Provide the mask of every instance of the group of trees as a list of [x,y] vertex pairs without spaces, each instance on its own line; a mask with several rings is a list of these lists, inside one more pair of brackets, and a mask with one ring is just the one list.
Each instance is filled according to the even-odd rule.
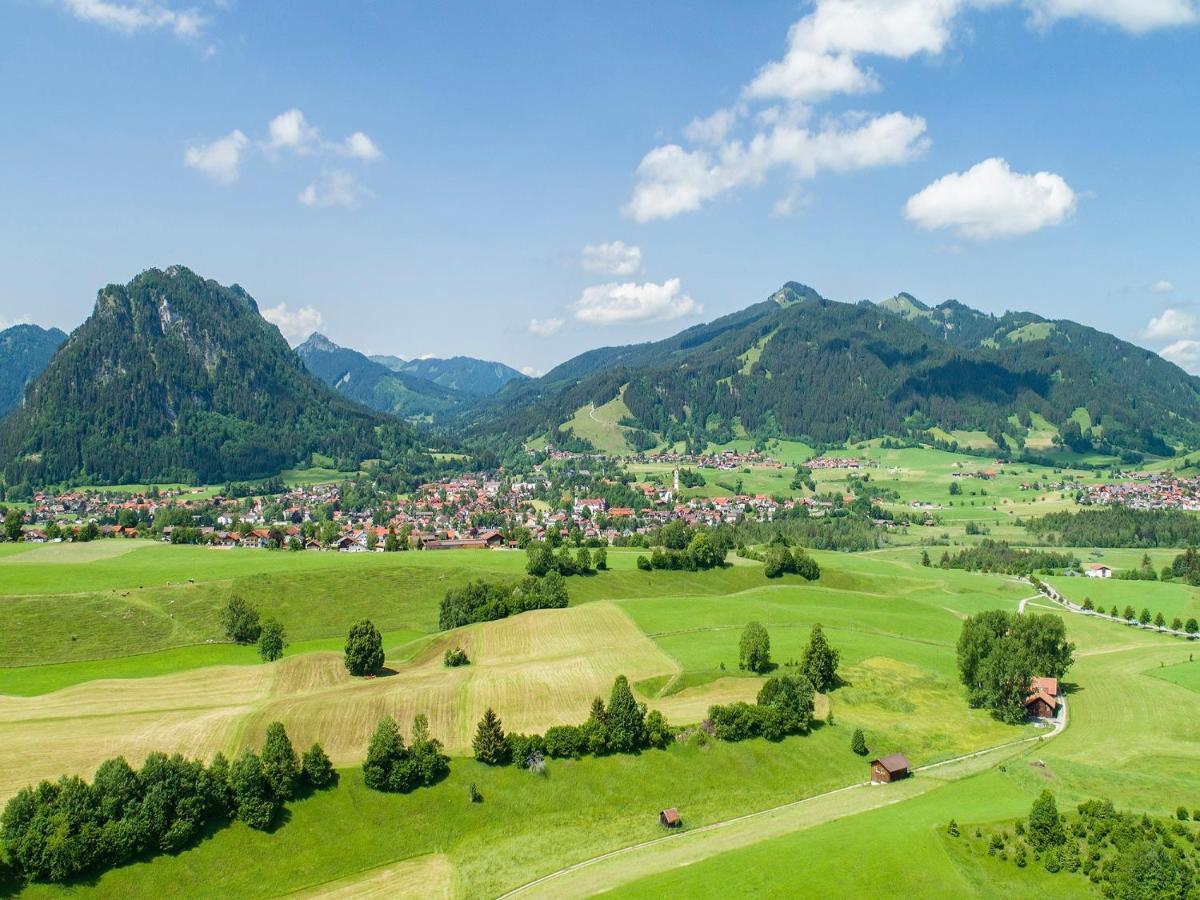
[[282,624],[272,617],[261,623],[258,608],[235,593],[218,614],[219,622],[226,636],[235,643],[250,644],[257,642],[260,656],[266,662],[272,662],[281,658],[286,645],[286,633]]
[[[699,530],[692,534],[685,545],[681,548],[668,545],[654,548],[650,556],[638,556],[637,567],[644,570],[670,570],[701,571],[723,566],[725,562],[727,550],[709,531]],[[670,526],[666,526],[662,532],[666,532]]]
[[1197,546],[1200,542],[1200,518],[1184,510],[1170,509],[1151,510],[1111,505],[1072,512],[1062,511],[1027,520],[1023,526],[1041,539],[1064,546],[1120,547],[1141,548]]
[[549,542],[532,541],[526,547],[527,559],[526,570],[529,575],[540,578],[556,572],[559,576],[586,575],[607,569],[607,550],[602,546],[590,550],[585,546],[578,546],[573,558],[566,544],[560,545],[556,553]]
[[386,792],[407,793],[420,786],[429,786],[443,779],[449,773],[449,759],[442,751],[442,743],[430,735],[428,719],[423,713],[414,716],[410,746],[406,745],[394,717],[386,716],[380,720],[369,744],[367,757],[363,765],[364,782],[370,789]]
[[477,622],[492,621],[536,609],[566,608],[569,598],[563,576],[556,571],[551,571],[542,578],[529,576],[514,584],[472,581],[461,587],[448,589],[440,604],[439,615],[439,629],[446,630]]
[[[811,628],[809,641],[804,650],[798,667],[800,672],[812,685],[816,691],[827,692],[837,687],[840,682],[837,670],[840,662],[840,653],[828,643],[820,623],[815,623]],[[771,658],[769,633],[761,623],[752,620],[745,628],[739,642],[739,668],[760,674],[764,674],[776,668]]]
[[1181,580],[1192,586],[1200,586],[1200,556],[1194,547],[1189,547],[1184,553],[1177,555],[1170,565],[1163,570],[1164,578]]
[[195,843],[207,829],[238,819],[255,829],[267,829],[277,822],[281,807],[303,790],[319,789],[334,784],[335,772],[319,743],[299,758],[281,722],[268,726],[261,756],[246,748],[232,764],[219,752],[209,764],[156,752],[148,755],[140,769],[134,770],[122,756],[102,762],[90,783],[74,775],[23,789],[7,802],[0,820],[0,833],[10,865],[25,880],[61,882],[86,872],[104,870],[143,855],[177,852]]
[[[1023,868],[1038,862],[1047,873],[1082,873],[1104,896],[1124,900],[1172,900],[1194,896],[1200,877],[1196,861],[1200,848],[1200,835],[1182,823],[1188,817],[1185,809],[1177,822],[1118,810],[1107,800],[1090,800],[1079,804],[1072,815],[1059,812],[1053,793],[1045,789],[1034,802],[1026,820],[1018,820],[1013,832],[976,830],[975,839],[988,842],[987,853]],[[946,831],[956,839],[962,834],[953,819]]]
[[[1158,628],[1167,628],[1168,624],[1164,614],[1160,611],[1152,615],[1149,609],[1144,607],[1139,614],[1132,605],[1127,604],[1121,612],[1114,603],[1107,614],[1112,618],[1121,619],[1131,623],[1135,622],[1143,626],[1153,625]],[[1194,635],[1200,632],[1200,624],[1195,617],[1189,617],[1185,622],[1182,618],[1177,616],[1168,625],[1171,630]],[[1104,609],[1098,609],[1089,596],[1085,598],[1080,608],[1089,611],[1095,610],[1104,614]]]
[[1004,610],[989,610],[969,617],[964,621],[957,647],[957,663],[961,681],[967,687],[970,705],[989,709],[998,720],[1017,724],[1026,717],[1023,702],[1029,695],[1033,677],[1063,677],[1073,662],[1074,645],[1066,640],[1065,625],[1060,616],[1027,613],[1023,615]]
[[768,579],[780,577],[784,574],[796,574],[810,581],[820,578],[820,566],[800,547],[789,547],[783,543],[775,543],[767,550],[764,560],[764,573]]
[[553,726],[543,735],[506,734],[498,716],[489,708],[479,722],[473,744],[475,759],[489,765],[511,764],[533,771],[542,771],[545,758],[578,758],[584,755],[602,755],[618,753],[635,753],[648,748],[665,748],[674,738],[674,733],[659,710],[647,711],[646,705],[636,701],[626,677],[621,675],[615,679],[607,706],[600,697],[594,698],[587,720],[579,725]]
[[811,726],[815,701],[815,692],[812,682],[803,674],[784,674],[769,677],[758,693],[756,704],[741,702],[709,707],[708,718],[714,736],[722,740],[735,741],[761,736],[771,740],[782,740],[786,735],[807,733]]
[[1007,542],[985,538],[977,545],[964,548],[952,556],[946,551],[939,562],[940,568],[945,568],[1023,576],[1036,572],[1054,572],[1068,569],[1079,570],[1079,560],[1071,554],[1045,550],[1028,550],[1011,547]]

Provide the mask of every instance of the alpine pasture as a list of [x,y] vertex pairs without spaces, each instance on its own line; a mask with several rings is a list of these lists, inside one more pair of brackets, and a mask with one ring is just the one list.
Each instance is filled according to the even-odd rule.
[[[507,550],[352,554],[209,549],[130,540],[64,545],[0,545],[0,583],[7,627],[0,632],[0,799],[59,773],[90,775],[104,759],[121,754],[136,766],[152,750],[204,758],[260,745],[268,723],[282,721],[298,748],[320,740],[341,773],[338,787],[291,802],[284,821],[265,834],[235,823],[182,852],[128,864],[91,877],[86,886],[101,897],[170,891],[182,882],[197,896],[584,896],[607,890],[630,896],[758,893],[959,896],[1092,895],[1084,877],[1006,866],[945,834],[950,818],[967,830],[1018,818],[1046,785],[1063,806],[1098,796],[1157,816],[1200,805],[1200,780],[1191,763],[1200,733],[1200,674],[1187,641],[1065,610],[1022,579],[920,565],[921,554],[976,541],[964,524],[974,520],[1015,541],[1029,538],[1014,519],[1070,504],[1058,494],[1034,494],[1019,485],[1061,474],[1025,467],[947,490],[981,460],[937,450],[892,450],[869,444],[856,450],[880,463],[863,471],[897,491],[894,508],[935,505],[942,525],[896,531],[879,550],[862,553],[812,551],[822,577],[766,579],[760,562],[731,555],[727,567],[702,572],[640,570],[636,550],[609,549],[607,571],[567,579],[570,604],[440,632],[436,623],[442,595],[472,579],[515,580],[524,574],[525,554]],[[963,619],[984,610],[1020,608],[1064,617],[1077,657],[1066,681],[1070,724],[1054,737],[1041,725],[1004,725],[966,703],[954,655]],[[585,720],[593,696],[605,696],[617,675],[627,676],[638,698],[686,733],[664,751],[549,761],[544,775],[478,763],[470,755],[475,725],[486,708],[495,709],[508,732],[532,733]],[[738,639],[751,620],[766,627],[778,673],[793,671],[817,622],[840,655],[840,686],[816,698],[814,727],[804,736],[727,743],[696,732],[711,705],[754,700],[765,678],[738,668]],[[367,790],[359,768],[377,721],[392,714],[406,735],[419,712],[453,758],[448,779],[401,796]],[[1057,577],[1048,580],[1070,599],[1192,616],[1200,607],[1200,592],[1184,585]],[[226,642],[217,612],[234,595],[283,623],[289,640],[282,660],[263,664],[254,648]],[[382,630],[385,664],[378,678],[350,678],[340,656],[348,627],[365,616]],[[897,785],[867,786],[870,758],[903,751],[917,772]],[[764,467],[745,473],[703,470],[715,497],[731,477],[780,485],[779,470]],[[1077,557],[1138,566],[1141,551],[1076,548]],[[77,886],[2,885],[28,897],[57,896]],[[678,807],[685,827],[667,836],[658,823],[658,810]],[[848,472],[817,472],[820,491],[847,485]],[[442,655],[464,649],[471,664],[447,668]],[[851,735],[860,728],[870,754],[851,752]],[[1155,550],[1154,566],[1171,561],[1173,551]]]

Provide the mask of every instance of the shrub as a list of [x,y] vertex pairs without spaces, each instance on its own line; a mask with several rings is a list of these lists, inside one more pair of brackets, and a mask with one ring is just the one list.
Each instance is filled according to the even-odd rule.
[[513,733],[508,735],[509,754],[513,765],[525,769],[530,768],[530,760],[543,758],[547,754],[546,742],[543,736],[538,734],[528,735]]
[[1176,816],[1178,820],[1183,821],[1188,820],[1189,816],[1188,810],[1183,806],[1179,806],[1176,811]]
[[443,660],[445,667],[456,667],[468,665],[470,661],[465,651],[459,647],[445,650]]
[[674,739],[675,732],[668,724],[663,714],[657,710],[652,710],[647,714],[645,723],[647,736],[647,742],[649,746],[658,749],[665,749]]
[[586,751],[586,740],[579,726],[553,726],[545,732],[544,740],[546,753],[552,758],[579,758]]
[[468,797],[470,803],[481,803],[483,798],[473,781],[468,788]]
[[650,560],[644,555],[639,555],[637,558],[636,565],[639,570],[648,571],[652,571],[652,566]]

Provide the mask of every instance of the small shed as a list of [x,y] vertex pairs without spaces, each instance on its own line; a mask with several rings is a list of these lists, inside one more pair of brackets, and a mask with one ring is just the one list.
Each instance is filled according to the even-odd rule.
[[1048,677],[1036,677],[1031,681],[1030,694],[1023,703],[1028,715],[1034,718],[1051,719],[1056,716],[1060,703],[1058,698],[1059,688],[1057,679]]
[[663,827],[670,828],[676,828],[681,826],[682,821],[676,808],[670,808],[660,811],[660,823]]
[[871,760],[872,781],[878,783],[887,783],[907,777],[909,773],[909,762],[902,753],[895,753],[888,756]]

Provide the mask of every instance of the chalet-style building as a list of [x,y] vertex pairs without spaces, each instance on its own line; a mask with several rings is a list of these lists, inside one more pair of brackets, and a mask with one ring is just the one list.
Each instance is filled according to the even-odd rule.
[[1102,564],[1094,564],[1089,566],[1085,574],[1089,577],[1100,578],[1109,578],[1113,575],[1111,568]]
[[660,811],[660,823],[663,827],[670,828],[676,828],[681,826],[682,822],[677,809],[675,808],[671,808]]
[[1049,677],[1035,677],[1032,681],[1030,688],[1031,692],[1024,702],[1025,709],[1031,718],[1053,719],[1057,714],[1060,704],[1058,679]]
[[907,777],[909,773],[909,762],[902,753],[897,753],[877,759],[871,761],[872,781],[876,783],[889,783]]

